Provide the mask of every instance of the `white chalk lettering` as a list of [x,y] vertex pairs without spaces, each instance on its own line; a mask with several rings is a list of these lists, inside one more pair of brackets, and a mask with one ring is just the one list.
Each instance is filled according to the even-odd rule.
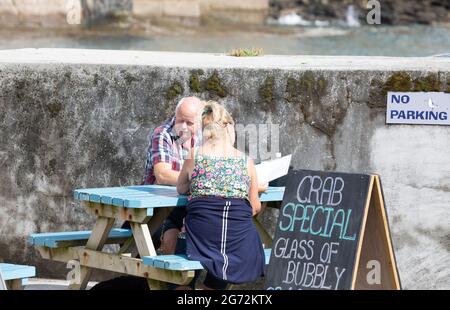
[[332,206],[337,206],[341,203],[343,198],[342,193],[344,189],[345,184],[344,180],[340,177],[333,178],[328,176],[323,182],[320,176],[310,176],[306,176],[301,180],[297,189],[297,200],[301,203],[320,205],[326,204]]
[[336,282],[335,286],[335,290],[337,290],[339,285],[339,282],[346,269],[344,268],[342,268],[341,272],[337,271],[340,269],[337,267],[335,267],[335,271],[337,279]]

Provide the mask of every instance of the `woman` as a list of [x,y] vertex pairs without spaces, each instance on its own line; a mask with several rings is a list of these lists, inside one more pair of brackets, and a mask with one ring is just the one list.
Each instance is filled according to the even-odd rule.
[[253,281],[263,275],[264,261],[264,252],[261,241],[252,220],[252,216],[260,212],[261,206],[258,195],[258,184],[253,161],[234,147],[235,135],[233,119],[224,107],[215,102],[206,102],[201,120],[202,134],[202,144],[192,154],[191,158],[185,161],[179,176],[177,189],[180,194],[189,194],[189,201],[186,208],[187,215],[185,219],[186,239],[186,251],[189,259],[200,261],[208,273],[204,283],[205,289],[225,289],[228,283],[241,283]]

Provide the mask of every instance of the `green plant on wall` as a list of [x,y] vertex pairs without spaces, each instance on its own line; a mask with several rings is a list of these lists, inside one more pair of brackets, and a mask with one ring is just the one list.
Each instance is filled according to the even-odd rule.
[[286,87],[286,100],[290,102],[293,102],[298,98],[299,92],[297,84],[297,80],[291,77],[289,77],[287,78]]
[[179,81],[176,81],[171,84],[171,85],[166,91],[165,97],[167,98],[165,99],[171,100],[182,94],[184,90],[183,87]]
[[192,71],[189,80],[189,85],[191,90],[197,93],[201,93],[203,90],[203,86],[200,80],[200,76],[204,74],[204,71],[201,69],[197,70]]
[[265,80],[264,84],[259,88],[259,94],[264,101],[264,102],[269,103],[270,103],[273,101],[274,93],[274,77],[272,76],[268,76]]
[[414,85],[415,83],[414,89],[415,91],[434,92],[439,92],[440,90],[440,82],[438,76],[435,74],[430,74],[425,77],[416,79],[414,81]]
[[243,57],[262,56],[263,54],[263,49],[261,48],[253,48],[249,49],[245,48],[236,48],[238,49],[233,49],[226,55],[230,56],[239,57]]
[[202,80],[200,77],[206,73],[201,69],[197,70],[191,71],[191,74],[189,78],[189,84],[190,90],[196,93],[200,93],[207,92],[212,97],[218,96],[219,97],[226,97],[228,93],[226,88],[222,84],[222,82],[217,71],[215,71],[208,77]]
[[409,74],[405,72],[399,72],[392,74],[384,84],[383,86],[383,90],[382,94],[385,95],[390,91],[395,91],[404,92],[411,91],[412,87],[412,82],[411,78]]
[[212,94],[216,94],[220,97],[225,97],[227,94],[227,90],[223,87],[217,71],[214,71],[212,75],[205,80],[204,85],[205,90],[209,91],[211,95]]

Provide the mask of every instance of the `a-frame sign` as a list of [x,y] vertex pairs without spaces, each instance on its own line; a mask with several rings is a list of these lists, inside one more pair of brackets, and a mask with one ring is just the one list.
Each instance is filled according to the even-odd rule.
[[401,289],[400,282],[393,249],[380,179],[378,175],[368,175],[302,170],[291,172],[288,178],[272,247],[272,252],[266,278],[266,289]]

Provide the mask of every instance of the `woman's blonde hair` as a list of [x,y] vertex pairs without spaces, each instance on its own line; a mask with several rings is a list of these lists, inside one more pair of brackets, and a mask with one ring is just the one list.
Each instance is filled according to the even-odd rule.
[[228,124],[234,125],[234,122],[230,114],[223,106],[218,103],[214,101],[208,101],[204,103],[204,107],[201,119],[202,121],[202,131],[203,139],[208,140],[206,139],[216,140],[221,138],[225,136],[225,131]]

